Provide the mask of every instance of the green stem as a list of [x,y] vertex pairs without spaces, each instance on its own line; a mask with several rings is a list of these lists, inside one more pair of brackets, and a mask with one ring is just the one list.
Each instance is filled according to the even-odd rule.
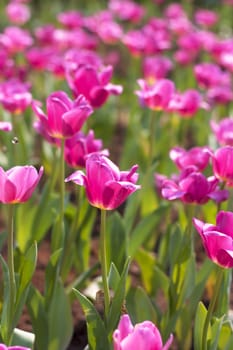
[[64,252],[63,257],[61,271],[61,275],[64,282],[65,279],[70,265],[66,265],[69,264],[71,257],[70,255],[72,247],[75,241],[78,229],[78,227],[80,216],[79,218],[81,200],[82,198],[81,194],[82,194],[80,186],[76,186],[77,196],[76,211],[71,226],[69,233],[68,233],[64,243]]
[[[61,139],[60,161],[60,209],[58,225],[59,231],[58,242],[56,239],[56,242],[55,249],[59,249],[64,247],[65,236],[64,219],[64,206],[65,186],[65,181],[64,183],[65,176],[65,172],[64,153],[65,143],[64,139]],[[64,251],[63,251],[60,258],[58,262],[56,279],[60,276],[60,275]]]
[[208,349],[207,344],[207,340],[208,330],[213,312],[215,308],[217,299],[219,294],[219,292],[221,285],[223,277],[223,268],[217,266],[216,283],[213,296],[210,303],[207,313],[204,325],[202,337],[202,348],[203,350],[207,350]]
[[153,162],[154,151],[155,139],[155,127],[156,117],[152,111],[150,114],[150,122],[149,139],[149,153],[148,158],[149,166],[151,166]]
[[61,227],[62,242],[64,239],[64,205],[65,187],[65,181],[64,183],[65,177],[65,170],[64,155],[65,141],[63,138],[61,141],[61,145],[60,164],[60,222],[61,224],[60,229]]
[[108,277],[107,279],[108,274],[107,270],[108,270],[107,265],[107,261],[106,240],[106,210],[102,209],[101,210],[101,218],[100,239],[100,258],[101,262],[102,278],[104,293],[105,319],[107,319],[110,303],[110,295],[108,285]]
[[7,337],[6,341],[8,346],[10,344],[12,333],[13,327],[12,327],[14,315],[14,308],[16,296],[16,285],[15,278],[14,257],[14,205],[10,204],[9,203],[8,210],[8,240],[7,245],[8,243],[8,251],[7,260],[9,272],[9,304],[8,313],[9,311],[8,318]]

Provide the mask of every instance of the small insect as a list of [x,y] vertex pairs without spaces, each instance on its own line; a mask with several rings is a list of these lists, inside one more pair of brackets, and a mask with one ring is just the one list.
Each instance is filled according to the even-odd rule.
[[15,144],[19,143],[19,141],[17,137],[16,136],[14,137],[13,138],[11,142],[14,144]]

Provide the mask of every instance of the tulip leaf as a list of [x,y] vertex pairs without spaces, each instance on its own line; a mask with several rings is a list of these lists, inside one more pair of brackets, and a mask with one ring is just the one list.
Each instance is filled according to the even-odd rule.
[[119,213],[115,212],[109,217],[108,216],[107,225],[107,241],[108,263],[108,267],[110,264],[110,262],[113,262],[120,273],[123,269],[125,263],[126,257],[126,232],[124,223]]
[[49,339],[49,343],[48,350],[65,350],[69,344],[73,333],[73,325],[72,312],[69,297],[66,295],[64,287],[61,281],[59,279],[55,286],[53,295],[49,305],[48,316]]
[[116,291],[118,286],[120,282],[120,275],[114,263],[112,262],[110,266],[109,274],[108,279],[109,288],[114,289],[112,290]]
[[140,267],[141,271],[141,277],[146,290],[149,295],[153,295],[160,289],[162,289],[166,296],[168,294],[169,284],[169,279],[167,276],[160,268],[157,264],[155,256],[151,253],[141,248],[137,252],[135,258]]
[[48,349],[49,330],[48,325],[48,320],[46,312],[44,303],[44,299],[43,297],[35,287],[31,285],[30,288],[27,300],[27,306],[35,335],[35,349]]
[[167,209],[167,206],[162,206],[157,209],[143,218],[137,225],[136,227],[131,234],[129,240],[129,245],[128,250],[129,256],[133,257],[135,254],[138,248],[145,242],[156,227],[160,221],[162,216]]
[[49,307],[51,299],[52,299],[54,291],[58,276],[59,263],[59,259],[60,259],[62,253],[62,249],[58,249],[58,250],[54,252],[51,256],[48,264],[46,269],[45,276],[45,298],[46,306]]
[[124,304],[125,294],[126,284],[126,280],[128,272],[130,262],[130,258],[129,257],[125,263],[125,265],[122,274],[121,274],[117,289],[116,290],[112,299],[109,312],[108,319],[107,318],[108,333],[112,334],[111,333],[115,328],[119,319],[122,308]]
[[25,304],[28,293],[28,289],[33,275],[36,267],[37,257],[37,246],[35,242],[28,250],[25,254],[20,254],[20,264],[19,269],[17,274],[18,278],[18,285],[15,305],[14,320],[14,324],[13,322],[14,327],[16,326],[21,315],[23,308]]
[[127,294],[126,303],[127,310],[130,315],[133,323],[135,323],[142,322],[146,320],[149,320],[157,324],[158,318],[158,313],[150,298],[148,296],[146,292],[142,288],[138,286],[139,287],[133,288],[132,286]]
[[197,309],[195,320],[194,329],[194,346],[195,350],[203,350],[202,347],[202,338],[204,325],[207,313],[207,311],[203,303],[201,302],[199,302]]
[[110,346],[106,329],[104,325],[104,323],[99,314],[92,303],[89,301],[87,297],[82,294],[77,290],[73,289],[75,295],[78,299],[82,307],[86,317],[87,324],[88,338],[89,346],[89,350],[107,350],[111,349]]
[[9,276],[9,270],[7,265],[5,261],[2,256],[1,254],[0,256],[0,260],[2,268],[3,274],[3,279],[4,283],[3,290],[3,296],[1,308],[1,316],[0,331],[1,337],[3,341],[8,338],[7,337],[8,329],[10,320],[9,319],[9,283],[10,285]]

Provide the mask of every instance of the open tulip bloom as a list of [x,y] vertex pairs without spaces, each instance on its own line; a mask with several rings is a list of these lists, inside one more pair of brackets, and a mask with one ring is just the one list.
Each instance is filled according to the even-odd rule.
[[46,130],[48,135],[55,138],[62,139],[71,137],[81,129],[84,123],[93,111],[92,108],[83,95],[79,95],[73,102],[64,91],[58,91],[51,94],[47,99],[47,114],[46,116],[39,106],[38,103],[34,103],[33,106],[34,110],[43,126],[43,130]]
[[193,219],[193,223],[195,227],[200,235],[206,252],[208,256],[213,262],[222,267],[227,268],[232,268],[233,266],[233,213],[225,211],[220,211],[217,216],[216,221],[216,226],[211,224],[205,223],[200,220],[196,218]]
[[113,336],[114,350],[130,350],[134,349],[141,350],[168,350],[173,340],[173,335],[171,335],[165,345],[163,347],[162,339],[159,331],[155,325],[150,321],[145,321],[137,324],[133,326],[129,317],[126,313],[121,318],[117,329],[114,331]]
[[89,202],[94,206],[101,209],[112,210],[120,206],[127,198],[131,194],[141,187],[136,184],[138,177],[136,171],[138,167],[137,164],[133,166],[130,171],[120,171],[118,167],[109,159],[105,155],[95,153],[87,157],[86,164],[86,175],[81,171],[77,171],[68,177],[65,182],[72,181],[81,186],[85,187]]
[[43,167],[40,168],[39,172],[32,166],[25,165],[27,166],[16,166],[6,171],[4,171],[0,166],[0,202],[7,204],[12,204],[24,202],[28,200],[31,196],[41,177],[43,173]]

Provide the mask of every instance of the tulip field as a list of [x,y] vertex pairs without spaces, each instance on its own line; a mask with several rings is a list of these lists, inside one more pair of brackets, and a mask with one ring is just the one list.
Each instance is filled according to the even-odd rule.
[[139,1],[135,0],[82,1],[2,0],[0,4],[0,247],[0,350],[233,350],[233,291],[232,278],[233,256],[233,0],[182,1],[154,0]]

